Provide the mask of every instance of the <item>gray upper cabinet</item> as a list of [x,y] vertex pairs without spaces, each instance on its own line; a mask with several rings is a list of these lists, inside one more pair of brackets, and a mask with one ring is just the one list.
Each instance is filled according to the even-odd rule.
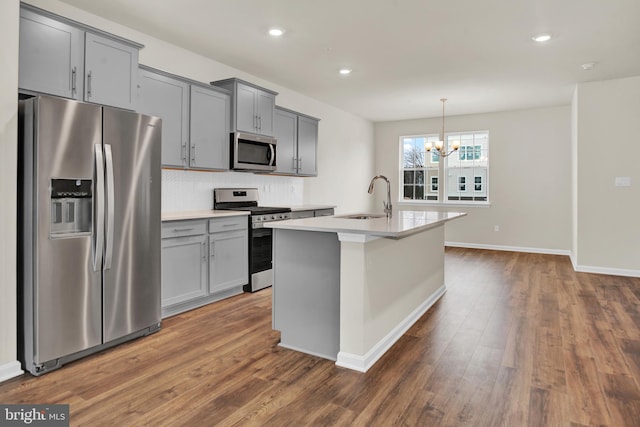
[[228,170],[229,162],[231,99],[227,91],[141,65],[139,72],[139,109],[141,113],[154,115],[163,118],[162,165],[168,167],[215,170]]
[[190,85],[185,82],[150,70],[142,67],[139,71],[139,112],[145,114],[152,115],[162,118],[162,166],[177,167],[187,167],[189,137],[189,99]]
[[20,11],[19,48],[19,87],[37,92],[60,96],[68,98],[78,99],[78,94],[82,94],[83,74],[84,32],[66,24],[37,14],[23,8]]
[[301,175],[313,176],[317,175],[317,152],[318,130],[318,120],[310,117],[299,115],[298,118],[298,139],[297,143],[298,153],[298,174]]
[[85,72],[84,99],[90,102],[133,110],[137,107],[135,100],[137,81],[138,55],[138,49],[111,39],[90,33],[86,33],[85,40]]
[[229,125],[230,119],[230,96],[212,89],[191,85],[190,141],[190,167],[195,168],[215,169],[224,170],[229,168],[229,152],[230,142],[229,137],[230,129]]
[[138,51],[142,45],[111,35],[34,7],[22,3],[20,13],[19,58],[19,88],[24,92],[42,93],[133,110],[136,106],[136,98]]
[[274,115],[274,135],[277,140],[277,156],[276,161],[278,173],[289,174],[297,174],[297,134],[298,116],[293,112],[276,107]]
[[211,84],[225,89],[230,91],[232,96],[231,132],[239,131],[268,136],[273,136],[274,129],[273,124],[276,92],[260,87],[239,79],[234,78],[212,82]]
[[274,135],[277,140],[277,173],[290,175],[311,176],[317,176],[317,165],[318,119],[280,107],[276,107],[274,117]]

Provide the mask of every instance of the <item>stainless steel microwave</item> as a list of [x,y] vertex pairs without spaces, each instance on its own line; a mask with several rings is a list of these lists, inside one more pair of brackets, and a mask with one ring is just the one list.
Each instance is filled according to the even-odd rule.
[[241,132],[231,133],[231,169],[235,170],[256,171],[272,171],[276,170],[276,139],[271,137],[255,135]]

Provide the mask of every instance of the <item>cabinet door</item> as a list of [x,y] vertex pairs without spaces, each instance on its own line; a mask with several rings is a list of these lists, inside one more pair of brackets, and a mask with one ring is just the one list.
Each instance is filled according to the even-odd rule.
[[207,235],[198,235],[185,237],[162,239],[161,282],[162,308],[207,295]]
[[83,68],[83,31],[46,17],[41,16],[27,10],[21,9],[20,14],[19,51],[19,88],[68,98],[77,99],[82,92]]
[[189,84],[169,77],[146,70],[140,69],[139,74],[139,113],[157,116],[162,118],[162,164],[166,166],[187,167],[189,128]]
[[257,91],[257,98],[258,133],[268,136],[273,136],[273,128],[275,100],[275,96],[269,93],[262,91]]
[[237,84],[236,95],[235,115],[236,129],[240,131],[255,133],[257,132],[257,114],[256,107],[258,90],[252,87],[241,84]]
[[318,121],[307,117],[299,116],[298,121],[298,174],[303,175],[317,175],[317,164],[316,160],[317,156],[318,125]]
[[297,129],[297,115],[290,112],[279,109],[275,109],[274,118],[274,136],[277,140],[276,157],[277,173],[292,174],[297,174],[297,155],[296,151]]
[[196,86],[191,86],[190,157],[190,167],[225,170],[229,168],[229,151],[230,141],[229,137],[230,97],[226,94]]
[[136,109],[135,97],[137,84],[138,49],[111,39],[94,34],[86,33],[85,40],[85,72],[84,97],[85,101],[134,110]]
[[211,293],[227,289],[231,287],[246,285],[248,282],[248,234],[247,230],[224,232],[211,234],[209,244],[210,267],[209,292]]

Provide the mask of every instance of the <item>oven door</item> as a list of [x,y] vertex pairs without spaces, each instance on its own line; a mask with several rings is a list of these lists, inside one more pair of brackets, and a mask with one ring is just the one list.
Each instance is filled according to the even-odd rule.
[[233,154],[231,167],[236,170],[245,170],[274,171],[276,168],[276,140],[272,138],[245,134],[238,132],[234,136],[232,151]]
[[273,285],[272,260],[272,242],[273,230],[269,228],[256,228],[251,231],[250,253],[249,266],[251,280],[250,281],[250,291],[255,291]]

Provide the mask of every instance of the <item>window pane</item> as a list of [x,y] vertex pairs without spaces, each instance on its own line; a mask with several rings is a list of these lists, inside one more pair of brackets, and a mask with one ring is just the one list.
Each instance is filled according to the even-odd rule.
[[424,170],[418,170],[420,171],[415,171],[415,183],[418,184],[423,185],[425,181],[424,178],[424,174],[425,174]]
[[406,171],[405,169],[404,174],[404,183],[405,185],[414,183],[414,178],[415,172],[413,171]]
[[404,188],[404,199],[413,199],[413,186],[405,185]]
[[416,185],[415,188],[415,199],[424,199],[424,186],[420,185]]

